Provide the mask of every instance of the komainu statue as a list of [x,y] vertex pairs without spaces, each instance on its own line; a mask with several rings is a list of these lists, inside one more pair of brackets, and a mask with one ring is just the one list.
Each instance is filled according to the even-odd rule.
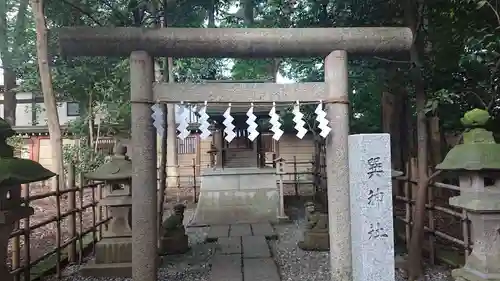
[[183,204],[176,204],[173,209],[174,213],[165,220],[162,225],[160,243],[160,253],[164,255],[177,254],[181,254],[186,253],[189,249],[188,236],[186,235],[185,228],[183,224],[184,217],[184,213],[186,206]]
[[329,251],[329,239],[328,218],[328,214],[318,212],[314,203],[308,201],[305,205],[307,222],[304,233],[304,237],[303,241],[298,242],[298,247],[303,250],[308,251]]

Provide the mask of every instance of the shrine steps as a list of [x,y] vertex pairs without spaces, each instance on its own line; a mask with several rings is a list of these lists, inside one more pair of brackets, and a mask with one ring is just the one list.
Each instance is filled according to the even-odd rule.
[[216,245],[215,255],[212,260],[212,268],[209,281],[259,281],[263,280],[270,281],[279,281],[280,277],[278,269],[272,255],[267,239],[271,238],[276,239],[277,237],[272,225],[268,223],[262,223],[258,224],[238,224],[211,226],[207,238],[211,238]]
[[268,222],[273,222],[277,221],[279,202],[279,196],[277,186],[277,179],[274,168],[264,168],[250,167],[248,168],[235,168],[215,169],[209,168],[202,173],[199,200],[193,216],[190,222],[189,226],[245,223]]

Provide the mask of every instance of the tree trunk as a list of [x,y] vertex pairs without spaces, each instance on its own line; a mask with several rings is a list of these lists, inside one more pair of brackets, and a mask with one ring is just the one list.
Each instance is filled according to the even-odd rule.
[[[178,155],[177,142],[177,135],[175,115],[175,104],[167,104],[166,124],[167,128],[166,130],[167,146],[166,152],[167,154],[167,174],[168,178],[167,182],[169,187],[175,187],[180,184],[179,179]],[[172,58],[168,58],[168,63],[169,73],[173,67],[173,62]],[[170,83],[174,83],[174,81],[169,81]]]
[[417,153],[418,165],[418,188],[415,207],[415,213],[414,222],[410,244],[408,265],[409,281],[418,279],[422,273],[422,247],[424,235],[425,213],[426,209],[425,204],[427,199],[428,183],[428,139],[427,122],[425,114],[426,95],[423,75],[421,70],[422,66],[421,58],[423,39],[421,34],[417,34],[418,30],[417,18],[420,18],[419,13],[419,3],[414,0],[407,0],[405,11],[405,16],[408,24],[413,31],[417,39],[410,50],[410,58],[413,64],[413,68],[410,73],[414,83],[416,94],[417,126],[417,145],[418,149]]
[[[160,196],[158,196],[159,220],[159,226],[160,228],[163,218],[163,206],[166,199],[166,190],[167,186],[176,186],[175,182],[169,180],[169,176],[173,176],[176,180],[179,172],[176,166],[177,164],[177,143],[175,117],[175,105],[171,104],[163,104],[162,107],[164,115],[164,126],[166,126],[164,133],[161,140],[161,153],[162,151],[160,166]],[[162,82],[167,82],[174,83],[173,70],[173,58],[164,58],[162,67],[163,69],[163,73]],[[168,27],[167,15],[168,1],[164,1],[163,6],[163,20],[161,23],[162,27]],[[171,115],[173,111],[173,122],[171,117]]]
[[52,157],[53,169],[59,176],[59,183],[60,187],[64,187],[64,181],[63,158],[62,140],[56,100],[52,85],[52,79],[49,66],[48,45],[48,36],[43,7],[43,0],[31,0],[31,4],[35,20],[37,41],[36,42],[39,71],[40,76],[45,108],[47,113],[48,125],[52,150]]
[[[17,48],[12,48],[12,51],[9,51],[8,37],[7,30],[8,30],[7,23],[7,0],[0,0],[0,51],[2,62],[4,81],[4,119],[12,126],[16,126],[16,103],[17,105],[16,96],[14,90],[16,86],[16,74],[12,64],[12,60],[17,57]],[[14,46],[18,46],[22,44],[24,37],[26,21],[26,15],[28,3],[28,0],[23,0],[19,3],[17,16],[15,24],[13,43]]]

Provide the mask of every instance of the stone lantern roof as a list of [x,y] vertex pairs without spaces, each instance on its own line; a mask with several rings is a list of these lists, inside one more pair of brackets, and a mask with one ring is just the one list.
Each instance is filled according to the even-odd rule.
[[114,180],[130,180],[132,175],[132,163],[130,159],[126,155],[126,148],[122,145],[118,145],[115,149],[115,154],[112,156],[110,161],[104,164],[99,167],[94,171],[86,174],[86,178],[93,180],[107,181]]
[[7,122],[2,118],[0,118],[0,186],[11,186],[46,180],[56,175],[56,174],[45,168],[37,162],[27,159],[18,158],[13,156],[14,154],[13,148],[7,144],[7,138],[12,137],[15,133]]
[[488,131],[483,128],[491,117],[486,110],[478,109],[473,109],[465,114],[461,121],[463,125],[467,128],[463,135],[463,144],[456,145],[448,153],[442,163],[437,165],[435,169],[449,171],[483,171],[500,170],[500,145],[495,142],[492,132]]

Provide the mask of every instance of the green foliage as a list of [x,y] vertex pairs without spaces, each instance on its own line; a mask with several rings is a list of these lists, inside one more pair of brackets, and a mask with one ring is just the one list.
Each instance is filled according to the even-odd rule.
[[12,147],[15,153],[15,154],[21,151],[22,147],[23,147],[24,141],[22,137],[18,135],[14,135],[14,136],[7,138],[7,144]]
[[[390,91],[397,95],[408,93],[411,108],[414,102],[412,83],[409,79],[409,71],[418,66],[423,70],[427,95],[426,113],[440,115],[445,130],[457,130],[462,125],[458,122],[463,114],[473,108],[487,108],[493,119],[498,119],[498,92],[500,56],[500,37],[498,31],[500,21],[496,7],[486,0],[451,0],[447,1],[427,1],[423,7],[426,23],[421,27],[425,32],[419,33],[425,43],[424,55],[420,66],[403,62],[409,60],[406,53],[377,58],[351,58],[349,63],[351,115],[351,132],[379,132],[381,128],[381,112],[380,101],[383,91]],[[402,3],[393,0],[383,2],[371,0],[355,1],[342,0],[334,1],[316,1],[312,0],[296,1],[254,0],[254,16],[252,22],[244,17],[242,11],[235,12],[229,8],[239,5],[240,0],[206,1],[199,0],[177,1],[164,9],[162,1],[129,0],[105,1],[90,0],[73,4],[66,1],[47,1],[46,14],[50,28],[69,25],[110,26],[141,26],[150,27],[155,24],[165,15],[169,26],[182,27],[205,27],[209,25],[223,27],[284,27],[397,26],[405,25]],[[78,101],[81,105],[81,118],[69,123],[69,131],[80,137],[96,132],[96,127],[88,131],[97,111],[105,112],[100,127],[100,134],[128,134],[130,127],[130,117],[128,60],[115,58],[63,58],[58,56],[55,41],[51,38],[50,50],[54,55],[51,62],[54,85],[59,101]],[[247,80],[274,80],[274,66],[278,61],[280,73],[290,79],[297,81],[322,81],[324,76],[322,58],[269,60],[240,59],[236,60],[220,59],[175,59],[174,77],[177,82],[224,79]],[[22,90],[38,92],[40,88],[35,48],[35,34],[32,16],[28,13],[27,18],[28,26],[23,34],[24,42],[12,56],[18,78],[22,79]],[[303,108],[309,126],[315,127],[312,109],[307,104]],[[14,19],[8,18],[9,44],[13,45]],[[282,117],[286,130],[294,129],[288,112],[284,112]],[[9,11],[15,10],[17,4],[12,1],[7,1]],[[156,12],[151,8],[156,5]]]
[[101,165],[105,163],[106,159],[106,155],[100,152],[95,152],[94,148],[87,145],[85,139],[82,139],[78,144],[68,145],[63,146],[63,157],[66,168],[70,164],[74,164],[76,173],[87,173],[94,170]]

